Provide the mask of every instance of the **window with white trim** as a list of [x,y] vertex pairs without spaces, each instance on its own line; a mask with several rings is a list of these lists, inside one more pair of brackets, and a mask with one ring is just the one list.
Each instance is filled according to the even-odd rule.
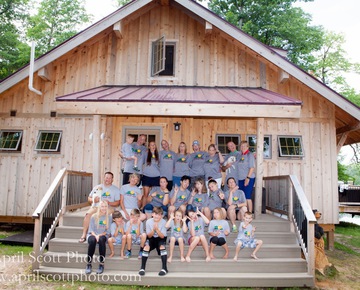
[[241,139],[240,135],[222,134],[217,134],[216,137],[216,143],[219,151],[223,154],[229,154],[230,152],[227,147],[227,143],[231,141],[236,145],[237,151],[239,148],[239,146]]
[[152,43],[152,53],[151,72],[151,76],[174,76],[175,50],[175,43],[171,42],[166,42],[165,36],[163,36]]
[[279,156],[282,157],[303,157],[304,155],[303,147],[302,142],[302,137],[300,136],[278,136],[278,140]]
[[62,133],[62,131],[50,131],[42,130],[44,131],[39,131],[39,132],[35,148],[36,151],[41,152],[45,152],[58,153],[60,152],[60,148]]
[[[263,156],[264,158],[269,159],[271,158],[272,147],[271,144],[271,135],[265,135],[264,137]],[[256,135],[247,135],[247,141],[249,146],[249,150],[253,153],[256,153]]]
[[2,151],[21,152],[22,138],[23,131],[19,130],[0,130],[0,151]]

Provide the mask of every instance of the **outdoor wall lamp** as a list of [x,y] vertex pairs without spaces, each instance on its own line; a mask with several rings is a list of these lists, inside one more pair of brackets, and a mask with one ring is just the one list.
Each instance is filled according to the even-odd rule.
[[179,131],[181,126],[181,123],[177,122],[175,122],[174,125],[174,129],[175,131]]

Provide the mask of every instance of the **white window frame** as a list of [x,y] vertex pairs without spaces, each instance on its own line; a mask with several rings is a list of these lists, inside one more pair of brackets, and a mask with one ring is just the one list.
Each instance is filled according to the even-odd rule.
[[[287,136],[285,135],[279,135],[278,138],[278,144],[279,156],[282,157],[304,157],[304,151],[302,139],[302,136],[292,135]],[[297,154],[283,154],[282,149],[283,146],[281,146],[281,139],[284,139],[282,138],[289,139],[299,139],[299,142],[300,146],[288,146],[286,147],[293,148],[300,148],[298,149],[299,153]],[[292,142],[294,142],[293,140]]]
[[[23,131],[21,130],[9,130],[3,129],[1,130],[0,131],[0,151],[14,151],[19,152],[22,151],[18,149],[22,141]],[[4,133],[19,133],[20,135],[20,136],[17,141],[15,148],[11,148],[3,147],[4,144],[5,146],[5,142],[2,142],[3,137]],[[14,142],[15,141],[9,140],[6,141],[10,141]]]
[[152,57],[151,66],[151,76],[155,76],[159,75],[159,73],[165,70],[165,60],[166,40],[165,35],[163,35],[163,36],[153,42],[152,43],[152,49],[151,53]]
[[[272,139],[271,135],[264,135],[264,139],[263,158],[266,159],[271,159],[272,157]],[[256,146],[255,148],[249,145],[253,142],[250,142],[250,138],[255,138],[255,145],[256,143],[256,135],[253,135],[251,134],[246,136],[246,140],[247,140],[249,147],[249,149],[252,153],[256,153]],[[268,145],[268,150],[266,150],[266,148]],[[267,152],[269,153],[266,153]]]
[[238,138],[238,144],[237,144],[234,142],[236,145],[236,149],[239,150],[239,148],[241,140],[241,135],[239,134],[216,134],[216,144],[217,146],[219,151],[224,155],[228,154],[230,153],[227,147],[227,143],[232,140],[229,140],[224,143],[226,144],[219,144],[219,137],[223,137],[224,138],[229,137],[233,139],[234,138]]
[[[47,152],[56,153],[60,153],[60,147],[62,136],[62,131],[54,130],[39,130],[38,136],[37,139],[35,146],[35,151],[40,152]],[[55,149],[47,148],[38,148],[38,145],[41,139],[42,134],[47,134],[50,133],[59,134],[59,137],[57,141],[49,141],[52,142],[57,142],[56,147]]]

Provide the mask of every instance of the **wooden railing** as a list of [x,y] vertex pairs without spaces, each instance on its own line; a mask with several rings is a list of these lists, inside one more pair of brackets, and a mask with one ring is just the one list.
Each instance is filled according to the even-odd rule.
[[[32,265],[33,270],[38,269],[40,264],[41,259],[39,258],[44,252],[58,224],[62,225],[62,219],[65,212],[69,210],[72,210],[83,207],[88,205],[87,199],[88,195],[92,188],[92,174],[84,172],[70,171],[65,168],[60,170],[42,199],[34,212],[32,216],[35,221],[34,231],[33,250],[34,259]],[[44,236],[43,233],[47,233]]]
[[292,223],[292,230],[297,234],[298,240],[301,246],[308,265],[308,274],[315,276],[314,227],[316,219],[312,211],[312,209],[300,184],[296,176],[294,175],[287,175],[285,176],[280,176],[264,177],[263,180],[264,186],[266,190],[266,206],[267,210],[277,213],[282,216],[287,217]]

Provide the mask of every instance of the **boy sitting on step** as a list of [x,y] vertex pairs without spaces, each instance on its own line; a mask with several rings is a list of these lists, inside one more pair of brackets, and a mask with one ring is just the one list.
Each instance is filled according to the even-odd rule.
[[[112,223],[110,227],[111,236],[108,240],[108,242],[109,248],[111,252],[109,256],[109,258],[113,257],[115,253],[114,250],[114,245],[120,245],[124,242],[121,241],[125,238],[124,231],[124,226],[125,224],[122,215],[119,211],[115,211],[112,215],[113,222]],[[120,252],[120,256],[122,255],[123,257],[123,253],[121,250]]]
[[165,247],[166,243],[167,235],[166,223],[163,217],[163,209],[160,207],[154,207],[153,209],[152,218],[146,221],[146,232],[147,238],[144,249],[142,255],[142,259],[141,268],[138,272],[140,276],[145,276],[145,271],[146,263],[150,252],[154,249],[156,249],[158,253],[161,257],[162,264],[162,268],[158,275],[163,276],[168,273],[167,266],[167,252]]
[[131,252],[132,244],[139,245],[140,245],[140,251],[139,249],[138,259],[141,259],[144,245],[146,240],[146,235],[144,232],[143,228],[143,224],[140,219],[140,215],[141,213],[139,209],[135,208],[131,210],[130,215],[130,220],[126,223],[125,228],[125,236],[123,244],[122,242],[121,255],[121,259],[123,259],[124,258],[124,254],[125,244],[127,247],[127,249],[125,253],[125,258],[129,259],[131,256]]
[[234,242],[236,246],[234,260],[237,261],[238,256],[240,249],[242,249],[245,247],[251,248],[255,248],[251,255],[252,258],[257,260],[258,259],[256,255],[257,251],[259,250],[263,243],[263,242],[264,241],[255,239],[255,232],[256,228],[251,225],[252,219],[252,213],[247,211],[244,215],[244,221],[240,223],[238,235],[236,240]]

